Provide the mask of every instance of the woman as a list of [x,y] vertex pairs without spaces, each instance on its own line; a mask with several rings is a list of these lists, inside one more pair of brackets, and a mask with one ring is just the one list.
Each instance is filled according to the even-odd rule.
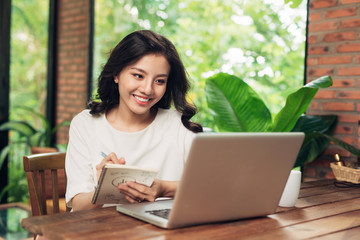
[[[103,166],[107,163],[123,164],[161,169],[151,188],[131,181],[117,187],[124,194],[130,203],[145,201],[153,201],[158,197],[173,197],[175,193],[194,134],[202,131],[202,126],[189,120],[196,114],[196,108],[187,102],[186,96],[189,86],[184,67],[174,46],[168,39],[149,30],[140,30],[132,33],[125,37],[113,50],[98,79],[98,98],[102,101],[91,101],[89,109],[83,111],[73,119],[70,127],[69,140],[66,159],[67,186],[66,199],[67,205],[75,210],[87,209],[101,206],[90,203]],[[105,152],[107,156],[103,157],[100,152]],[[175,109],[169,109],[173,105]]]

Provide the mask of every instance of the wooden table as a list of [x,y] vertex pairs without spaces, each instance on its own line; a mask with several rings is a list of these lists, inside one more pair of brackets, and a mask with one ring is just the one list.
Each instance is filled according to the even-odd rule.
[[295,207],[291,208],[283,208],[279,207],[276,213],[266,217],[203,225],[173,230],[164,230],[116,212],[114,207],[90,210],[29,218],[22,220],[22,226],[33,233],[40,234],[51,239],[82,239],[86,240],[95,239],[228,239],[306,239],[310,238],[323,239],[360,239],[360,187],[344,188],[339,188],[333,185],[334,180],[322,180],[313,182],[307,182],[302,184],[300,195]]

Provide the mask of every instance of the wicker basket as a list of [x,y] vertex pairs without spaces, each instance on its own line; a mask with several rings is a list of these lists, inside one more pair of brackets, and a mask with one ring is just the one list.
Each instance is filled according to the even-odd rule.
[[353,183],[358,184],[360,183],[360,169],[355,169],[344,166],[340,166],[335,164],[336,163],[330,163],[330,165],[335,176],[338,181],[344,181]]

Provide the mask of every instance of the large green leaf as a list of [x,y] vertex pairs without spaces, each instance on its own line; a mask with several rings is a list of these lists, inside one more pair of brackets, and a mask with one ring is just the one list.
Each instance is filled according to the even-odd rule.
[[3,163],[9,152],[11,148],[11,145],[8,145],[4,147],[0,153],[0,170],[2,167]]
[[45,132],[41,131],[36,132],[34,135],[33,134],[30,138],[30,145],[33,146],[46,146],[43,144],[45,137]]
[[221,131],[244,132],[261,132],[268,131],[271,127],[272,121],[270,112],[262,100],[255,91],[242,80],[235,76],[223,73],[219,73],[208,79],[205,86],[205,89],[208,106],[214,117],[217,126]]
[[305,132],[305,138],[295,163],[294,167],[302,166],[306,163],[310,162],[317,158],[326,148],[329,144],[330,140],[319,134],[313,134],[316,132],[332,135],[336,127],[337,123],[337,115],[315,115],[317,116],[301,115],[296,123],[296,124],[292,130],[294,132]]
[[301,115],[298,119],[294,128],[290,131],[295,132],[303,132],[306,134],[317,131],[318,132],[325,133],[329,135],[333,134],[337,124],[337,119],[339,118],[335,115]]
[[22,136],[29,137],[33,135],[36,131],[31,125],[25,122],[19,121],[9,121],[0,125],[0,131],[5,131],[3,130],[11,131],[15,131],[22,135]]
[[295,125],[300,115],[304,113],[317,92],[319,88],[326,88],[332,85],[332,80],[330,76],[324,76],[317,79],[307,84],[295,92],[289,95],[286,100],[285,106],[281,110],[276,116],[274,120],[274,126],[272,131],[277,132],[287,132],[291,130]]
[[302,146],[294,167],[302,166],[306,163],[312,162],[314,160],[326,149],[330,142],[330,141],[351,153],[359,157],[360,157],[360,150],[357,148],[341,140],[327,134],[319,132],[313,132],[306,135],[304,142]]
[[20,147],[21,144],[28,144],[28,142],[26,141],[21,140],[13,142],[12,143],[2,148],[1,152],[0,153],[0,170],[6,158],[9,154],[12,148]]
[[306,163],[312,162],[314,160],[328,147],[330,141],[322,136],[317,134],[314,133],[316,132],[311,132],[313,133],[306,134],[302,145],[296,160],[294,167],[302,166]]
[[341,140],[329,135],[321,133],[314,133],[320,135],[330,140],[331,141],[335,144],[346,150],[351,153],[359,157],[360,157],[360,150],[349,144]]
[[305,132],[306,135],[294,167],[301,166],[307,163],[311,162],[315,159],[326,149],[330,142],[330,141],[353,154],[360,157],[360,150],[349,144],[343,141],[332,136],[334,133],[337,123],[337,115],[327,115],[311,116],[305,115],[300,117],[292,131],[300,131]]
[[38,119],[41,120],[43,127],[43,128],[45,131],[46,132],[51,132],[50,125],[50,124],[46,118],[44,116],[37,112],[33,109],[29,107],[23,106],[15,106],[15,108],[16,108],[24,110],[33,115]]
[[72,121],[65,121],[57,125],[53,128],[51,132],[52,134],[53,136],[59,128],[63,126],[70,126],[71,122]]
[[31,108],[23,106],[15,106],[15,108],[23,110],[34,116],[42,122],[42,127],[38,130],[36,132],[35,128],[34,131],[32,135],[27,137],[30,137],[29,142],[31,146],[40,146],[51,147],[52,145],[52,141],[55,133],[58,129],[59,127],[64,126],[68,126],[70,125],[70,121],[65,121],[56,126],[52,129],[51,128],[49,121],[42,115]]

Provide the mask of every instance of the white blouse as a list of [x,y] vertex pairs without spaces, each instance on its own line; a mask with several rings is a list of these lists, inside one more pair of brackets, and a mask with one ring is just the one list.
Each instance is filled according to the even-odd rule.
[[69,140],[66,156],[66,167],[67,181],[66,200],[68,207],[72,206],[71,201],[74,196],[80,193],[85,193],[93,191],[97,184],[96,169],[96,165],[100,163],[103,158],[101,152],[107,153],[114,152],[118,157],[124,157],[127,165],[154,168],[160,169],[157,178],[162,180],[175,181],[180,180],[188,153],[195,133],[185,128],[181,121],[181,114],[175,110],[159,109],[153,122],[143,130],[136,132],[122,132],[113,128],[107,120],[104,113],[98,117],[93,117],[87,109],[75,116],[70,125]]

